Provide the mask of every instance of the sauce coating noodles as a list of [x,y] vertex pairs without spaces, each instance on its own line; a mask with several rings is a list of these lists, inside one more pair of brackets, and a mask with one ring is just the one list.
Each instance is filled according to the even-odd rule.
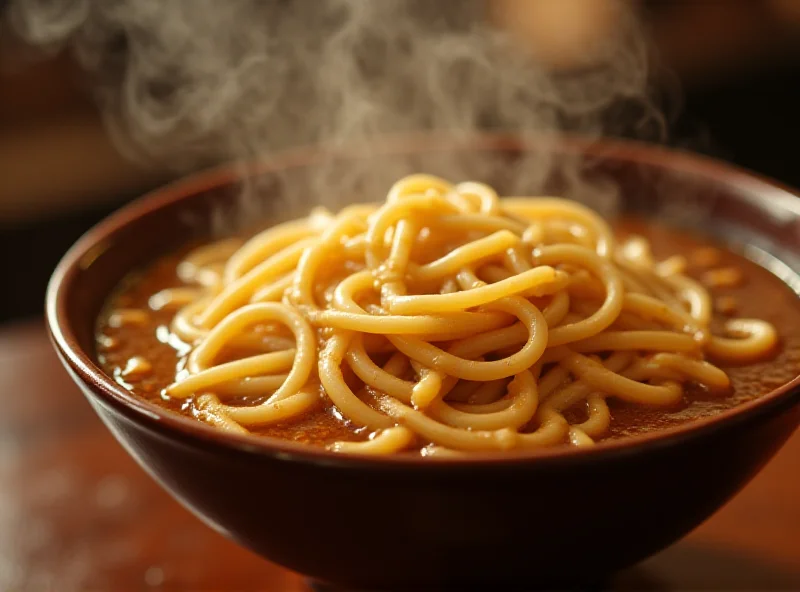
[[[644,237],[634,236],[618,244],[610,226],[594,212],[565,198],[499,197],[489,186],[473,182],[454,185],[433,176],[415,175],[396,182],[382,205],[353,205],[336,214],[318,208],[307,218],[272,227],[243,242],[230,238],[187,253],[176,270],[184,286],[160,290],[149,299],[150,309],[172,314],[169,333],[186,352],[173,382],[163,390],[164,399],[188,402],[195,417],[221,429],[244,433],[296,421],[331,405],[342,420],[369,437],[329,443],[334,451],[384,455],[418,448],[426,455],[567,445],[590,446],[612,430],[611,400],[649,408],[671,408],[699,385],[709,393],[730,393],[730,377],[714,363],[750,364],[777,351],[778,335],[772,324],[759,319],[729,318],[720,328],[714,321],[714,302],[707,288],[684,273],[687,262],[681,256],[657,261]],[[110,310],[109,323],[139,323],[136,310]],[[734,276],[728,272],[712,276],[719,282]]]

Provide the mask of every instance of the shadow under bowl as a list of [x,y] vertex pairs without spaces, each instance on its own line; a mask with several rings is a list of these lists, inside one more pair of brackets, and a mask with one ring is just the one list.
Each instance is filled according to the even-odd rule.
[[[254,186],[274,205],[271,220],[287,219],[302,193],[317,190],[308,183],[324,170],[331,188],[338,179],[357,179],[364,196],[376,186],[384,192],[399,174],[421,171],[489,181],[503,194],[540,158],[534,147],[508,136],[482,136],[468,141],[429,136],[390,139],[368,149],[300,149],[248,167],[226,166],[179,181],[122,209],[83,237],[64,258],[52,278],[47,299],[48,326],[60,357],[102,420],[145,470],[208,525],[272,561],[322,581],[369,589],[523,585],[532,588],[592,581],[653,554],[691,531],[745,485],[782,445],[800,422],[800,380],[795,380],[758,399],[712,417],[653,434],[599,444],[591,450],[562,449],[510,454],[501,458],[421,458],[400,456],[378,459],[341,455],[285,441],[230,435],[138,400],[103,373],[94,361],[95,322],[110,291],[131,270],[191,239],[209,235],[213,221],[237,211],[236,195]],[[551,144],[552,162],[565,165],[547,181],[554,192],[571,190],[565,170],[582,170],[582,178],[599,187],[618,188],[617,201],[624,213],[651,216],[678,227],[698,227],[751,247],[751,253],[798,291],[796,258],[800,253],[800,198],[777,184],[703,157],[632,143],[607,141],[591,144],[568,138]],[[277,199],[290,193],[294,200]]]

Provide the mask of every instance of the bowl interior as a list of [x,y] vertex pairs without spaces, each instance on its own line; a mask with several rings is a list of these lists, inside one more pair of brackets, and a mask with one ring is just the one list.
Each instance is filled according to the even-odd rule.
[[438,174],[454,180],[470,179],[488,182],[501,194],[554,194],[581,199],[607,215],[654,216],[667,225],[696,230],[741,247],[745,255],[768,268],[800,295],[800,280],[794,270],[800,270],[800,200],[789,191],[753,175],[701,157],[633,143],[607,141],[591,144],[574,138],[548,144],[548,153],[512,137],[484,136],[467,141],[428,137],[390,139],[376,147],[331,150],[310,148],[295,150],[261,162],[224,166],[175,183],[137,201],[97,226],[77,243],[56,270],[48,295],[48,317],[58,345],[72,364],[83,367],[108,395],[131,402],[93,365],[95,322],[108,295],[127,273],[190,240],[233,231],[247,225],[265,226],[301,215],[314,205],[340,206],[347,203],[382,200],[391,184],[403,175],[415,172]]

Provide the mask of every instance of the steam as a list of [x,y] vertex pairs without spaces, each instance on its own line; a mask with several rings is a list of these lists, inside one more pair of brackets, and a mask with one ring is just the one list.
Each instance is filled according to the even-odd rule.
[[[621,8],[615,32],[598,45],[581,69],[569,73],[549,71],[533,53],[487,23],[485,2],[474,0],[11,0],[8,16],[17,33],[30,43],[54,50],[68,46],[91,75],[108,124],[123,149],[136,158],[153,159],[181,170],[221,161],[273,154],[289,147],[319,142],[346,144],[375,140],[383,135],[428,130],[445,130],[452,136],[466,138],[482,130],[504,130],[532,138],[537,149],[517,167],[513,187],[528,193],[540,190],[558,166],[573,198],[613,203],[613,187],[588,185],[577,164],[551,158],[545,138],[567,131],[594,137],[618,133],[659,140],[664,122],[648,96],[648,45],[634,16]],[[351,193],[345,183],[363,182],[363,172],[336,178],[341,194]],[[459,178],[480,176],[483,172],[456,162],[451,173]],[[327,185],[334,170],[315,178],[316,191]]]

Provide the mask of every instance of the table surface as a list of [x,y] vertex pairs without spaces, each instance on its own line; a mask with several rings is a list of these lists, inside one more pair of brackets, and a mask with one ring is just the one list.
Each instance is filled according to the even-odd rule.
[[[259,558],[204,526],[148,477],[107,432],[64,371],[50,345],[41,321],[0,327],[0,585],[0,590],[82,590],[216,590],[301,592],[311,590],[304,578]],[[764,470],[737,497],[685,539],[643,563],[618,575],[610,585],[615,590],[800,590],[800,434],[799,430]]]

